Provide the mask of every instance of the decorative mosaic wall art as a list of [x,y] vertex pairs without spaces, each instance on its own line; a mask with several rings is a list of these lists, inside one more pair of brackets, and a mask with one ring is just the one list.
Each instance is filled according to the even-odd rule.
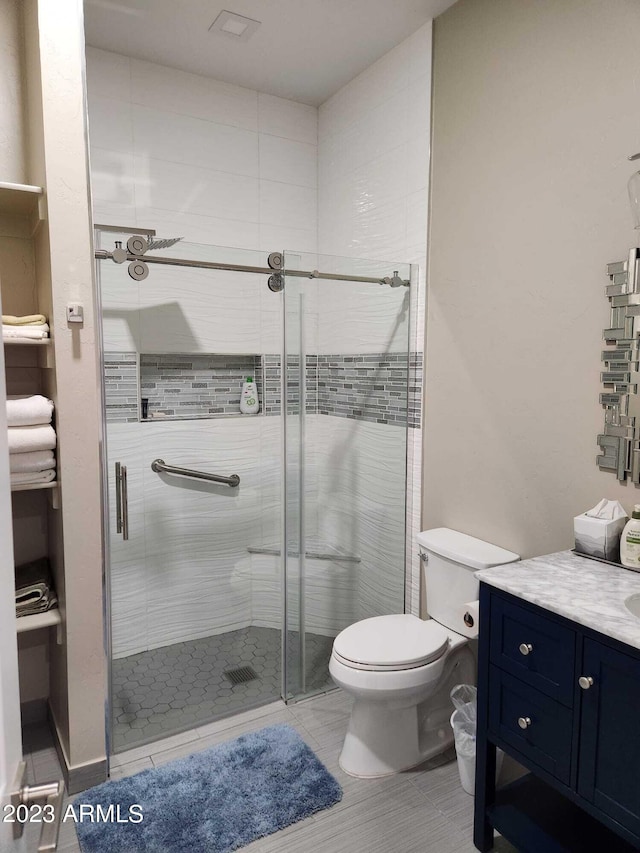
[[600,395],[600,401],[605,411],[604,433],[598,436],[598,443],[602,451],[596,461],[601,470],[613,472],[621,482],[629,477],[633,483],[640,486],[640,396],[638,387],[640,383],[640,250],[635,248],[630,250],[627,260],[609,264],[607,270],[610,280],[605,292],[611,304],[611,317],[610,326],[603,334],[607,347],[602,353],[603,370],[600,376],[605,389]]

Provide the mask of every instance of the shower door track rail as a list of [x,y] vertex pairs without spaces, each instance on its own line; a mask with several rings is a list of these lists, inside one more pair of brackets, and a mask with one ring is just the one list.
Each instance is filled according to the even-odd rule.
[[[316,279],[368,283],[373,283],[384,285],[410,287],[410,281],[406,279],[400,279],[395,272],[393,277],[386,276],[381,278],[340,274],[306,270],[288,269],[277,270],[273,268],[195,260],[148,255],[136,255],[127,253],[127,261],[141,261],[148,263],[225,271],[256,273],[270,275],[277,273],[283,273],[287,276]],[[95,250],[94,256],[98,260],[113,260],[113,253],[106,250]]]

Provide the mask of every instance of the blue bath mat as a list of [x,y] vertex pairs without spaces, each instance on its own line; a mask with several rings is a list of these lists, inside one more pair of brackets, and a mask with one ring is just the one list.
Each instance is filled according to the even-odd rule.
[[[342,799],[342,788],[292,727],[277,724],[206,750],[121,780],[107,782],[83,793],[74,802],[75,813],[84,805],[85,819],[76,826],[82,853],[200,853],[224,853],[235,850],[335,804]],[[131,817],[139,822],[117,822],[118,813],[121,821]],[[111,822],[101,820],[105,815],[112,818]]]

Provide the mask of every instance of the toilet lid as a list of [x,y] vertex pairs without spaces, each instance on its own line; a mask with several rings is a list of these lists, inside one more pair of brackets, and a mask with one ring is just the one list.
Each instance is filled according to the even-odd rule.
[[414,668],[433,662],[442,656],[448,647],[449,639],[447,631],[438,623],[433,620],[424,621],[412,615],[391,615],[369,618],[356,623],[343,630],[336,638],[333,645],[334,654],[347,665],[355,668],[385,670],[396,670]]

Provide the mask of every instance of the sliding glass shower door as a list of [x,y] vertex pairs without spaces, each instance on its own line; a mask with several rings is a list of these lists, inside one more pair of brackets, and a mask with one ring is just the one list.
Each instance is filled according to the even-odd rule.
[[287,637],[286,698],[300,698],[333,686],[327,668],[335,635],[359,619],[404,611],[405,577],[406,464],[408,411],[410,268],[407,264],[285,252],[285,315],[284,328],[287,402],[285,422],[286,561],[285,592]]
[[[265,274],[199,267],[219,261],[235,267],[265,267],[265,254],[180,242],[170,247],[149,249],[147,255],[190,264],[145,262],[145,256],[118,264],[109,257],[98,262],[102,302],[110,563],[112,751],[120,751],[278,698],[282,695],[282,573],[279,554],[282,531],[282,428],[279,375],[282,341],[282,294],[269,290]],[[258,414],[240,413],[241,388],[250,377],[261,405]],[[126,247],[130,234],[101,233],[101,247],[113,251],[116,240]],[[239,484],[212,481],[211,476],[239,477]]]
[[[328,667],[333,639],[341,629],[367,616],[404,611],[409,269],[406,265],[290,253],[268,253],[225,248],[97,228],[97,259],[102,321],[109,613],[111,662],[110,751],[116,752],[278,699],[295,700],[332,687]],[[257,414],[243,414],[239,408],[243,385],[260,401]]]

